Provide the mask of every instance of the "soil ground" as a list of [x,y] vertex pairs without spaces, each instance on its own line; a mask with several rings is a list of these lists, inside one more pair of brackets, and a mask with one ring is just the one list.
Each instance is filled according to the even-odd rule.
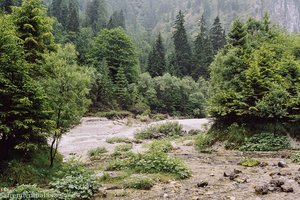
[[[253,152],[249,153],[225,150],[222,145],[218,145],[214,146],[214,152],[207,154],[197,152],[194,147],[190,145],[190,141],[177,140],[173,142],[174,150],[169,154],[183,159],[192,172],[192,177],[185,180],[169,180],[168,183],[158,183],[150,191],[127,190],[120,189],[107,191],[108,195],[106,199],[127,199],[129,200],[155,199],[197,200],[195,199],[206,200],[296,200],[300,199],[300,165],[292,163],[290,156],[296,151],[266,152]],[[134,123],[130,127],[127,120],[114,121],[100,118],[84,118],[81,125],[76,127],[63,137],[59,147],[59,152],[67,159],[73,156],[89,163],[87,155],[88,150],[98,147],[106,147],[111,153],[118,144],[109,144],[104,141],[110,137],[122,137],[133,138],[135,131],[148,125],[144,123]],[[293,188],[293,192],[288,193],[280,190],[271,192],[265,195],[260,195],[255,192],[255,187],[262,186],[269,183],[273,179],[283,181],[285,186]],[[193,129],[202,129],[211,121],[207,119],[188,119],[186,120],[171,120],[176,121],[183,125],[186,131]],[[258,160],[265,165],[254,167],[244,167],[238,164],[245,157]],[[224,173],[232,173],[235,169],[241,172],[232,180],[228,177],[224,177]],[[143,144],[134,144],[134,151],[143,151]],[[208,187],[198,187],[197,184],[203,182],[208,182]],[[283,168],[278,166],[279,161],[285,162],[287,166]],[[154,123],[160,123],[165,121],[163,121]],[[95,199],[101,199],[100,197]]]

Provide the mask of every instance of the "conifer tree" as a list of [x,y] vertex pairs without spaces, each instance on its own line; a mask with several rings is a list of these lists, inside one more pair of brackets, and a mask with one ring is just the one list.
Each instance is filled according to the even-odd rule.
[[0,160],[13,158],[17,153],[28,154],[30,151],[38,149],[42,145],[47,145],[46,135],[51,129],[50,123],[51,121],[44,106],[44,93],[40,86],[31,77],[30,68],[25,59],[21,44],[22,42],[17,36],[16,28],[13,23],[10,17],[5,16],[0,18],[0,97],[0,136]]
[[192,69],[192,53],[190,45],[189,45],[186,31],[184,25],[185,20],[184,19],[184,14],[180,10],[177,16],[176,15],[175,27],[175,31],[173,34],[173,39],[175,50],[175,64],[176,72],[177,70],[179,76],[191,75]]
[[214,22],[210,31],[211,33],[211,37],[213,48],[215,53],[219,51],[224,46],[226,41],[225,40],[225,36],[223,28],[222,28],[219,16],[217,16],[214,21]]
[[166,64],[165,55],[165,51],[162,40],[161,34],[159,32],[156,42],[153,46],[152,50],[149,55],[148,60],[148,67],[147,71],[149,72],[152,77],[161,76],[166,72]]
[[122,9],[120,12],[116,11],[114,12],[110,18],[110,19],[108,23],[107,28],[112,29],[112,28],[123,27],[121,28],[126,29],[125,23],[125,19],[124,14]]
[[199,76],[206,78],[210,77],[209,76],[209,72],[208,67],[212,61],[213,57],[213,50],[210,37],[209,32],[207,28],[205,19],[203,15],[200,21],[200,32],[196,37],[194,44],[194,50],[195,68],[193,72],[193,78],[198,80]]
[[86,25],[92,27],[92,28],[94,32],[95,33],[99,32],[100,29],[106,26],[107,20],[107,6],[105,0],[92,0],[87,3],[86,16]]
[[[23,42],[23,46],[25,51],[25,57],[27,62],[32,63],[36,63],[40,60],[42,60],[42,54],[49,50],[51,51],[55,49],[54,37],[51,32],[52,30],[52,24],[53,22],[51,18],[46,16],[46,8],[42,4],[42,0],[24,0],[21,7],[13,7],[13,18],[20,38]],[[38,68],[33,71],[40,72],[40,67],[36,66]]]
[[246,36],[247,34],[246,29],[244,25],[241,21],[242,20],[239,19],[235,20],[232,26],[231,30],[228,34],[228,42],[233,46],[240,46],[242,47],[246,45]]
[[124,69],[121,65],[121,67],[119,67],[116,77],[115,84],[115,94],[117,98],[119,106],[123,109],[126,109],[128,94],[128,82],[126,78]]
[[80,28],[79,19],[79,4],[77,0],[70,0],[69,2],[68,13],[67,24],[66,28],[68,31],[77,32],[78,32]]

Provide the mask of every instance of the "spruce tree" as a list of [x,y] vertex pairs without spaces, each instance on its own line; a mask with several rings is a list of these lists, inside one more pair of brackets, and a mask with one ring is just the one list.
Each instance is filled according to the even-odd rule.
[[0,18],[0,91],[0,145],[0,160],[7,159],[11,159],[17,157],[16,154],[28,155],[29,152],[37,149],[41,146],[47,144],[46,135],[45,133],[49,133],[51,131],[50,118],[47,114],[48,113],[44,106],[45,100],[43,91],[39,85],[31,77],[30,68],[25,59],[23,50],[21,44],[21,40],[17,36],[16,28],[13,24],[12,20],[9,17],[5,16]]
[[148,60],[148,66],[147,70],[150,74],[152,77],[161,76],[166,72],[166,64],[165,55],[165,51],[162,40],[161,34],[159,32],[156,42],[153,46],[152,50],[149,55]]
[[77,32],[78,32],[80,28],[79,19],[79,4],[77,0],[70,0],[69,2],[68,13],[67,24],[66,28],[68,31]]
[[[32,63],[36,63],[40,60],[42,60],[42,54],[49,50],[51,51],[55,49],[54,37],[51,32],[52,30],[52,24],[53,22],[51,18],[46,16],[46,8],[42,4],[42,0],[24,0],[21,7],[13,7],[13,18],[20,38],[23,42],[23,46],[25,51],[25,57],[27,62]],[[37,68],[33,70],[38,73],[40,72],[40,67],[36,65]]]
[[119,11],[121,12],[115,11],[110,18],[110,19],[108,23],[107,28],[111,29],[114,28],[121,27],[125,29],[126,29],[125,24],[125,19],[124,15],[123,10]]
[[242,47],[246,45],[246,38],[247,34],[246,29],[243,23],[242,23],[240,19],[236,19],[238,20],[235,20],[232,26],[231,30],[228,34],[228,43],[232,45],[233,46],[240,46]]
[[104,0],[92,0],[87,3],[86,16],[86,25],[92,28],[94,32],[95,33],[99,32],[100,29],[106,26],[107,20],[107,8],[106,1]]
[[185,20],[184,19],[184,14],[180,10],[178,14],[176,17],[175,26],[175,30],[173,34],[173,39],[175,50],[175,65],[176,71],[179,73],[176,75],[182,76],[191,75],[192,71],[192,53],[190,45],[189,45],[186,31],[184,25]]
[[202,16],[200,22],[200,31],[198,35],[196,37],[194,44],[194,50],[195,68],[193,72],[193,78],[198,80],[199,76],[201,76],[205,78],[209,78],[209,72],[208,68],[213,58],[213,50],[211,41],[208,29],[207,28],[205,19],[203,15]]
[[124,69],[121,65],[121,67],[119,67],[116,77],[115,84],[115,94],[119,105],[121,109],[126,109],[127,102],[128,96],[128,82],[126,78]]
[[210,31],[211,33],[211,37],[213,49],[216,54],[225,44],[226,40],[225,41],[225,36],[223,28],[222,28],[219,16],[217,16],[214,21],[214,22]]

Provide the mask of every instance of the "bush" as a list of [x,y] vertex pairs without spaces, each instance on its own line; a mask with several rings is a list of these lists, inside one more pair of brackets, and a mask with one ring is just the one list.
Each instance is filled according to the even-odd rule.
[[227,149],[238,149],[245,141],[247,134],[246,129],[242,126],[241,126],[236,123],[232,123],[225,131],[225,142],[224,142],[226,150]]
[[190,170],[186,167],[182,161],[176,158],[172,158],[167,155],[166,153],[154,151],[154,152],[150,151],[143,154],[135,154],[133,153],[129,154],[129,157],[123,160],[116,160],[110,164],[107,168],[107,170],[118,170],[127,169],[140,173],[158,173],[160,172],[174,175],[177,178],[182,179],[187,178],[191,176],[191,174]]
[[127,179],[124,180],[124,188],[129,188],[143,190],[149,190],[153,187],[155,183],[151,178],[142,176],[137,176],[139,177],[131,177]]
[[295,163],[300,164],[300,153],[295,153],[297,154],[293,154],[291,157],[293,163]]
[[150,146],[149,150],[153,152],[154,151],[162,152],[166,153],[171,151],[173,148],[173,147],[170,141],[166,140],[159,140],[152,142],[150,145]]
[[54,180],[54,181],[50,183],[50,186],[57,191],[58,191],[57,195],[57,199],[90,199],[98,190],[99,185],[99,181],[93,173],[85,168],[83,164],[76,162],[70,162],[59,172],[58,176],[63,176],[60,178],[58,178]]
[[119,145],[115,148],[115,152],[125,152],[130,151],[133,147],[133,145],[131,144],[121,144],[123,145]]
[[98,117],[104,117],[110,119],[122,119],[130,117],[134,116],[133,115],[131,112],[127,111],[116,111],[112,110],[114,111],[104,112],[97,112],[95,115]]
[[102,147],[97,147],[99,148],[93,149],[88,151],[88,154],[90,158],[95,157],[97,157],[103,154],[108,152],[106,148]]
[[39,188],[35,185],[20,185],[16,187],[11,189],[4,188],[2,193],[0,193],[0,199],[7,200],[22,200],[41,199],[54,199],[56,196],[56,192],[53,190],[46,190]]
[[209,151],[209,147],[210,149],[214,144],[216,141],[216,137],[215,139],[214,135],[206,133],[204,133],[199,135],[198,135],[195,140],[194,144],[196,145],[196,149],[201,152],[205,152]]
[[159,139],[167,137],[178,136],[182,135],[183,134],[183,130],[181,125],[177,122],[165,122],[167,123],[152,125],[145,129],[139,131],[135,134],[135,138],[140,139]]
[[240,165],[247,167],[251,167],[258,166],[260,163],[260,161],[254,159],[248,158],[244,158],[240,163]]
[[281,136],[268,133],[264,133],[260,134],[257,134],[247,139],[246,139],[245,143],[240,149],[240,150],[245,151],[276,151],[280,150],[287,149],[290,147],[290,142],[287,136]]
[[108,138],[107,137],[106,142],[111,144],[120,143],[132,143],[132,142],[129,138],[121,137],[111,137],[113,138]]

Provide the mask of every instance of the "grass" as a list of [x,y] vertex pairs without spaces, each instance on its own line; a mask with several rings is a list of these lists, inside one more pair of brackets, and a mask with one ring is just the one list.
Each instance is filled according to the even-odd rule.
[[121,111],[111,110],[113,111],[103,112],[98,112],[95,114],[94,115],[98,117],[104,117],[110,119],[122,119],[130,117],[134,116],[133,115],[131,112],[127,111]]
[[138,189],[141,190],[149,190],[154,186],[155,182],[150,178],[146,176],[138,176],[134,177],[131,177],[127,179],[124,180],[124,185],[123,183],[124,188]]
[[296,153],[292,155],[291,158],[292,162],[295,163],[300,164],[300,153]]
[[149,146],[149,150],[151,151],[155,151],[167,153],[171,151],[173,148],[173,147],[170,141],[165,139],[163,140],[157,140],[152,142]]
[[168,137],[179,136],[183,135],[183,130],[181,125],[177,122],[165,122],[167,123],[158,124],[149,126],[149,127],[139,131],[135,134],[135,138],[138,139],[160,139]]
[[246,167],[254,167],[259,165],[260,163],[260,161],[250,158],[244,158],[239,164]]
[[120,143],[132,143],[132,140],[128,138],[122,137],[111,137],[113,138],[108,138],[107,137],[106,142],[111,144]]
[[88,156],[91,158],[101,156],[103,154],[108,152],[106,148],[102,147],[98,147],[98,148],[90,150],[89,152],[88,150]]
[[118,145],[115,149],[112,155],[115,158],[126,158],[128,153],[133,147],[133,145],[131,144],[120,144],[122,145]]

